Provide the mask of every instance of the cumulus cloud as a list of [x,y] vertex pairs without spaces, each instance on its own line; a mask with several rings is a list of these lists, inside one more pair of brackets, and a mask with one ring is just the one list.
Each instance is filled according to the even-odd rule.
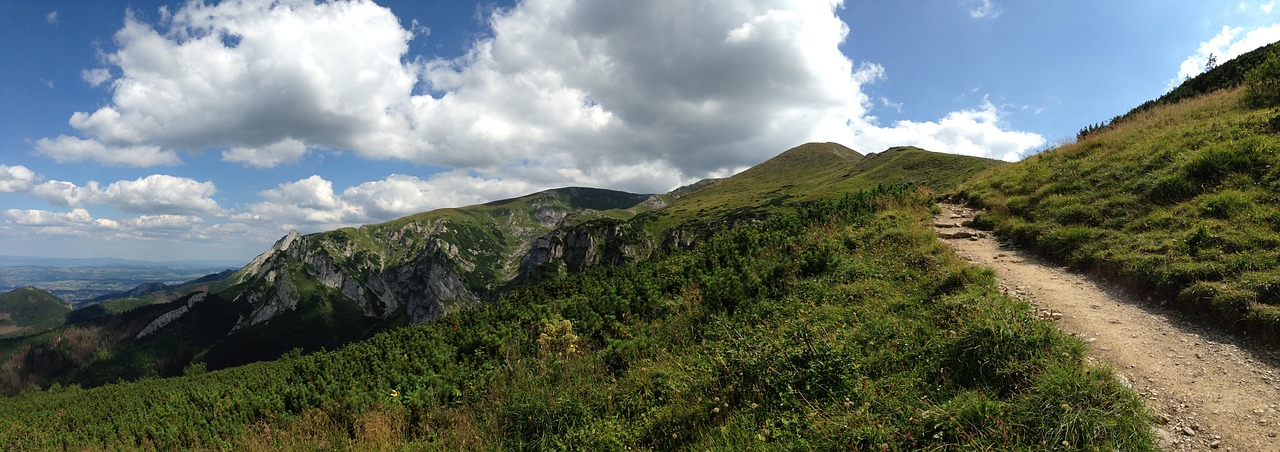
[[46,22],[52,25],[59,25],[59,14],[57,10],[49,12],[46,16]]
[[[164,18],[161,30],[129,13],[114,39],[117,49],[103,57],[121,75],[113,82],[111,104],[95,111],[74,113],[69,123],[88,138],[60,138],[38,146],[42,153],[69,160],[88,159],[120,164],[100,149],[148,149],[166,159],[133,159],[140,167],[174,162],[173,149],[238,148],[227,153],[228,160],[261,166],[287,161],[301,142],[365,151],[388,141],[372,138],[392,133],[403,135],[403,119],[394,114],[408,98],[416,79],[413,66],[402,62],[411,33],[401,28],[391,12],[369,1],[231,0],[212,5],[192,1]],[[110,70],[102,68],[84,72],[84,78],[93,85],[109,80]],[[96,152],[73,148],[98,148]]]
[[[480,171],[568,164],[577,178],[605,183],[640,181],[651,168],[674,169],[677,182],[747,166],[804,141],[854,137],[854,129],[868,124],[871,102],[861,87],[886,77],[884,68],[866,61],[856,65],[838,49],[850,30],[834,13],[841,0],[798,2],[779,0],[596,2],[530,0],[488,13],[489,32],[458,59],[409,60],[408,43],[421,33],[404,29],[390,11],[369,1],[229,0],[213,5],[192,1],[153,25],[129,15],[115,37],[116,50],[104,56],[109,67],[85,71],[82,78],[94,85],[111,82],[111,103],[93,112],[76,112],[69,121],[83,136],[40,140],[36,150],[60,161],[93,160],[109,164],[144,166],[179,162],[174,150],[224,148],[223,160],[263,168],[296,162],[314,148],[348,150],[366,158],[391,158]],[[1000,10],[988,0],[970,5],[974,15],[993,18]],[[668,189],[649,183],[646,191]]]
[[352,224],[363,219],[359,211],[343,201],[334,193],[332,183],[318,176],[313,176],[293,182],[279,184],[276,188],[263,191],[258,194],[265,201],[251,205],[248,209],[252,216],[241,215],[232,218],[240,220],[259,220],[264,219],[275,222],[335,225]]
[[11,166],[0,164],[0,193],[7,192],[24,192],[30,189],[34,182],[38,180],[38,176],[25,166],[19,165]]
[[1215,56],[1218,65],[1247,52],[1280,40],[1280,23],[1269,26],[1250,29],[1246,32],[1243,27],[1234,27],[1224,26],[1218,34],[1208,40],[1201,43],[1195,53],[1187,57],[1179,66],[1178,74],[1169,83],[1169,87],[1174,87],[1182,83],[1187,78],[1196,76],[1203,72],[1210,55]]
[[81,75],[83,80],[90,84],[93,87],[97,87],[110,80],[112,77],[109,69],[105,68],[96,68],[94,69],[82,70]]
[[284,163],[292,163],[298,161],[306,152],[306,146],[300,141],[293,139],[287,139],[260,148],[236,147],[223,152],[222,159],[229,162],[241,163],[248,167],[271,168]]
[[[119,146],[109,145],[97,140],[61,135],[54,139],[42,138],[36,142],[36,149],[39,154],[52,158],[59,163],[74,162],[89,160],[109,165],[143,167],[159,165],[173,165],[181,162],[175,152],[153,145],[129,145]],[[72,117],[73,126],[77,117]]]
[[[147,239],[162,236],[171,236],[176,233],[186,233],[193,232],[205,222],[199,216],[162,214],[158,215],[143,215],[132,218],[116,219],[96,218],[83,208],[76,208],[66,212],[57,212],[34,209],[27,210],[11,209],[3,211],[3,217],[8,223],[25,228],[21,230],[8,229],[21,234],[31,231],[44,235],[70,235],[107,241],[119,239]],[[209,228],[210,232],[219,233],[221,228]],[[239,228],[239,232],[248,232],[245,228]]]
[[183,231],[192,229],[197,225],[204,222],[202,218],[196,216],[163,214],[161,215],[143,215],[129,221],[130,225],[139,229],[148,230]]
[[1033,133],[1004,130],[1000,125],[999,109],[985,98],[979,109],[953,112],[938,121],[917,122],[911,121],[900,121],[892,127],[867,127],[859,130],[857,140],[864,148],[881,150],[891,146],[912,145],[931,150],[1013,161],[1020,159],[1027,151],[1046,145],[1045,137]]
[[52,204],[67,207],[79,207],[89,204],[109,204],[125,212],[148,214],[219,214],[223,211],[212,197],[218,190],[212,181],[201,182],[187,178],[156,174],[133,180],[116,181],[103,188],[97,181],[90,181],[83,187],[71,182],[54,180],[35,185],[31,189],[32,194]]
[[29,210],[9,209],[5,211],[5,218],[16,224],[30,226],[62,226],[76,224],[85,224],[92,223],[93,219],[86,209],[78,208],[68,212],[61,213],[35,209]]
[[281,224],[308,231],[365,223],[385,221],[421,212],[447,207],[477,204],[491,200],[518,196],[553,187],[554,184],[530,183],[525,177],[497,178],[468,174],[464,170],[433,174],[425,179],[410,175],[394,174],[382,180],[365,182],[336,191],[331,181],[315,175],[295,181],[280,184],[275,188],[257,193],[262,201],[250,205],[229,217],[232,221],[267,224]]
[[183,214],[216,214],[222,210],[211,196],[218,192],[213,182],[200,182],[193,179],[156,174],[130,181],[119,181],[111,183],[102,193],[109,203],[126,212],[156,214],[170,213]]

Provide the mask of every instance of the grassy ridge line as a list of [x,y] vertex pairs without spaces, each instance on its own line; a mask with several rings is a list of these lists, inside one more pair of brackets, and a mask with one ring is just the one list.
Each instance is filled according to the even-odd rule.
[[1030,316],[1026,305],[998,294],[991,272],[966,265],[934,239],[928,227],[932,194],[898,186],[816,203],[756,224],[718,233],[692,251],[672,253],[640,263],[595,269],[523,287],[501,302],[445,317],[438,322],[391,331],[334,351],[179,378],[141,381],[92,389],[62,388],[0,400],[0,442],[16,448],[378,448],[406,442],[429,448],[543,448],[836,449],[1040,448],[1150,450],[1151,444],[1142,402],[1104,371],[1083,364],[1083,345]]
[[1083,140],[992,171],[961,188],[960,195],[991,210],[981,221],[1003,236],[1040,249],[1063,262],[1085,269],[1097,269],[1167,298],[1191,312],[1209,314],[1234,329],[1276,336],[1280,331],[1280,211],[1280,139],[1272,125],[1280,115],[1273,109],[1249,107],[1243,88],[1236,88],[1149,110]]

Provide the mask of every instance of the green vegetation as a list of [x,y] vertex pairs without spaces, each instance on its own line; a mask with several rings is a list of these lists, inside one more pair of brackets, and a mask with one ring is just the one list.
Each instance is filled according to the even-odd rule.
[[34,287],[27,287],[0,294],[0,338],[18,337],[42,332],[61,325],[65,320],[67,313],[71,311],[71,306],[51,293]]
[[1267,58],[1246,73],[1244,82],[1246,99],[1252,106],[1262,108],[1280,106],[1280,46],[1271,46],[1271,51],[1267,52]]
[[1044,449],[1150,450],[1151,440],[1142,402],[1104,370],[1083,363],[1083,345],[1032,316],[1026,304],[1001,296],[989,271],[967,266],[934,239],[929,227],[932,192],[896,185],[856,194],[833,193],[750,225],[719,229],[689,251],[671,250],[647,260],[554,277],[523,285],[501,300],[430,323],[392,330],[336,350],[211,372],[193,365],[183,377],[114,384],[92,389],[60,387],[0,400],[0,442],[17,449],[181,448],[186,447],[249,449],[386,448],[401,443],[440,449],[634,448],[689,449]]
[[[1147,110],[1075,143],[994,170],[963,187],[961,196],[991,209],[991,215],[983,221],[1004,237],[1041,249],[1049,255],[1079,268],[1099,270],[1174,301],[1191,312],[1209,314],[1235,329],[1274,335],[1280,331],[1280,221],[1280,138],[1275,133],[1279,115],[1275,110],[1253,107],[1250,84]],[[1249,74],[1276,66],[1274,56]],[[1221,68],[1243,71],[1231,62]]]
[[647,231],[656,235],[672,228],[700,224],[719,224],[788,211],[799,205],[813,202],[836,194],[856,191],[881,184],[916,183],[940,191],[949,191],[972,175],[1004,162],[992,160],[926,151],[912,147],[893,148],[867,157],[837,143],[808,143],[792,149],[730,178],[714,182],[665,208],[641,216],[641,221],[648,221]]

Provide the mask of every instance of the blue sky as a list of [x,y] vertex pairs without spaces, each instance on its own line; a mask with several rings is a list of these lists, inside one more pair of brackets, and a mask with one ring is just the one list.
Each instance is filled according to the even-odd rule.
[[837,141],[865,153],[901,145],[1012,161],[1067,139],[1086,124],[1105,120],[1159,95],[1201,68],[1211,53],[1224,60],[1280,38],[1278,2],[932,0],[923,2],[736,0],[708,1],[672,0],[618,1],[527,0],[522,2],[249,0],[197,3],[155,0],[0,2],[0,194],[0,254],[60,257],[115,257],[156,260],[249,259],[292,228],[308,232],[386,220],[435,208],[472,204],[560,186],[589,186],[658,193],[698,179],[732,174],[806,141]]

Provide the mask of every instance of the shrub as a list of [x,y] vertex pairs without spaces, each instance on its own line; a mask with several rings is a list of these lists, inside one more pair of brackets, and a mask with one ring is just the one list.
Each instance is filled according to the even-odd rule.
[[1265,61],[1246,73],[1245,80],[1245,100],[1252,106],[1262,108],[1280,106],[1280,52],[1272,51]]

